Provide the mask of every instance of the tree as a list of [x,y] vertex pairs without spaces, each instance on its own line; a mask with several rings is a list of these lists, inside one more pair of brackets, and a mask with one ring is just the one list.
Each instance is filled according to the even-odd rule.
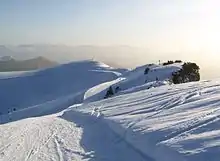
[[175,60],[175,63],[182,63],[182,61],[180,60]]
[[200,75],[199,71],[200,69],[198,65],[194,63],[191,63],[187,62],[189,63],[184,63],[181,70],[180,70],[176,72],[172,73],[172,80],[174,84],[185,83],[187,82],[198,81],[200,80]]
[[110,86],[106,93],[105,98],[104,96],[105,99],[111,97],[113,94],[114,96],[114,93],[112,87],[113,86]]
[[189,63],[184,63],[183,65],[183,69],[184,75],[184,77],[185,75],[184,80],[187,79],[191,80],[192,81],[198,81],[200,80],[200,76],[199,71],[200,70],[199,66],[194,63],[191,63],[187,62]]
[[163,66],[170,65],[170,64],[174,64],[174,61],[170,60],[166,61],[168,62],[163,63]]
[[144,72],[145,75],[149,73],[150,69],[150,68],[147,67]]

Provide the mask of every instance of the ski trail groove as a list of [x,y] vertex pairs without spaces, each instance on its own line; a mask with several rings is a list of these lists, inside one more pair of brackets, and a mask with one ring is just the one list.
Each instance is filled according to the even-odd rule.
[[57,152],[59,159],[59,161],[64,161],[62,153],[60,146],[60,144],[58,142],[56,137],[54,137],[54,139],[56,147]]

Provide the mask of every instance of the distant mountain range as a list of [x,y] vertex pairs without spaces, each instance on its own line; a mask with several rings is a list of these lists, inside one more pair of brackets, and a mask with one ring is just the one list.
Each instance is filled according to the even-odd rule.
[[[0,56],[11,56],[17,60],[22,60],[31,59],[37,57],[42,56],[47,59],[60,63],[67,63],[73,61],[89,59],[103,62],[111,66],[118,68],[134,68],[142,64],[150,63],[154,63],[158,64],[159,60],[163,61],[172,60],[181,60],[185,61],[190,59],[197,62],[202,67],[201,72],[202,79],[208,79],[213,78],[220,77],[220,74],[215,72],[216,70],[220,70],[218,63],[219,62],[217,57],[213,57],[207,58],[202,57],[200,52],[196,53],[178,51],[169,53],[165,52],[158,52],[146,47],[135,47],[123,45],[102,46],[88,45],[72,46],[56,44],[57,45],[49,44],[25,44],[21,45],[0,45]],[[213,62],[211,63],[205,63],[207,62]]]
[[13,58],[10,56],[4,56],[0,58],[0,72],[15,71],[26,71],[39,69],[51,67],[58,65],[58,63],[53,61],[51,61],[45,58],[40,56],[38,57],[26,60],[17,60]]
[[[0,56],[11,56],[17,60],[21,60],[30,59],[35,57],[42,56],[50,60],[55,61],[61,63],[66,63],[79,60],[92,59],[98,61],[105,62],[106,64],[110,64],[116,67],[134,67],[141,64],[145,64],[147,60],[147,62],[155,62],[153,56],[149,56],[149,53],[144,49],[141,48],[122,45],[110,46],[99,46],[87,45],[73,46],[61,45],[39,44],[23,44],[25,45],[12,46],[0,45]],[[148,56],[146,59],[143,55],[146,55],[146,51]]]

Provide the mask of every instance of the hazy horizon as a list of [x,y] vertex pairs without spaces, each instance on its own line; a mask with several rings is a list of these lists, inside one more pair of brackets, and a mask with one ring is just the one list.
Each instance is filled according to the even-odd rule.
[[[43,56],[51,60],[56,61],[60,63],[64,63],[79,60],[92,59],[103,62],[111,66],[116,67],[128,68],[132,68],[149,63],[159,63],[159,61],[164,62],[168,60],[182,60],[186,62],[195,62],[200,66],[202,79],[207,79],[220,78],[220,74],[216,73],[216,70],[220,70],[218,66],[218,62],[216,60],[212,60],[210,57],[208,58],[199,57],[199,52],[197,57],[189,57],[188,54],[182,54],[180,55],[172,53],[161,54],[159,53],[153,52],[145,48],[140,48],[128,46],[91,46],[85,45],[75,46],[44,44],[23,44],[18,46],[3,46],[5,45],[0,46],[0,56],[11,56],[17,59],[28,59],[40,56]],[[204,63],[206,61],[210,61],[213,63],[208,64]]]
[[[220,3],[218,0],[180,0],[176,1],[170,0],[105,0],[107,1],[99,0],[94,1],[84,0],[38,0],[32,1],[26,0],[0,1],[0,20],[1,24],[0,37],[0,44],[7,46],[16,51],[19,44],[31,44],[40,46],[37,51],[19,49],[18,53],[27,58],[33,54],[45,56],[57,60],[61,62],[94,57],[101,61],[110,62],[121,65],[123,67],[132,67],[146,63],[170,60],[181,59],[185,61],[193,61],[200,65],[203,79],[220,78],[220,74],[216,71],[220,71],[220,45],[219,47],[220,37],[219,31],[220,25],[220,11],[218,7]],[[54,44],[54,49],[46,49],[41,46],[45,45]],[[5,55],[1,50],[0,55]]]

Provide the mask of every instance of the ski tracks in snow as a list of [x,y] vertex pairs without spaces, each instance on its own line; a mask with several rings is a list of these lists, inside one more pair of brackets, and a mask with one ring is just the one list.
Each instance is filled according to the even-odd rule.
[[63,156],[59,142],[58,143],[56,136],[54,139],[56,146],[57,152],[59,157],[59,161],[64,161]]
[[[72,152],[65,149],[72,149],[79,152],[83,154],[84,152],[80,145],[81,129],[75,126],[74,123],[70,123],[67,121],[57,117],[51,116],[46,116],[44,117],[27,119],[3,125],[0,126],[0,134],[2,134],[2,138],[0,144],[1,147],[0,152],[0,160],[3,161],[47,161],[51,160],[56,161],[66,161],[81,160],[82,156],[81,156],[76,153],[70,153]],[[16,126],[19,127],[21,128],[16,128]]]

